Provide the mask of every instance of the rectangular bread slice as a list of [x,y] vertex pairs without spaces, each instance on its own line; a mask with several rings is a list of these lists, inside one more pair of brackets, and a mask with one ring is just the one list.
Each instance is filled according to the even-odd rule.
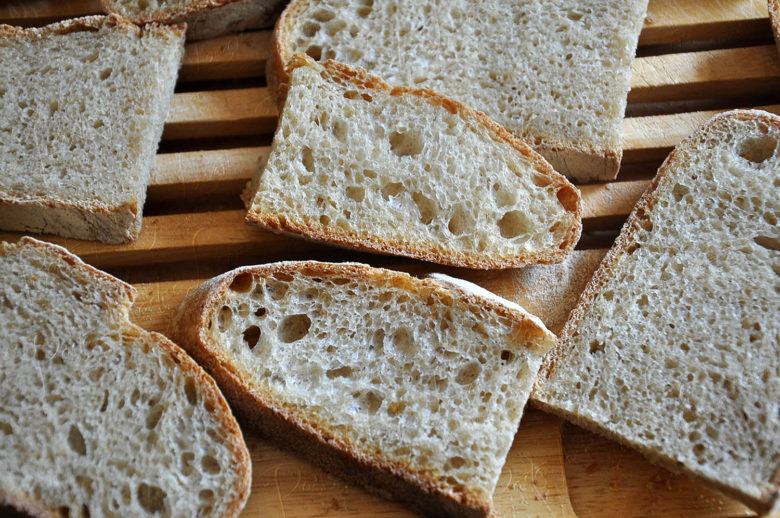
[[471,284],[444,276],[422,280],[397,272],[348,263],[288,262],[236,269],[205,283],[184,300],[173,323],[173,335],[215,378],[236,412],[266,436],[299,452],[313,462],[385,498],[399,500],[422,514],[445,516],[487,516],[492,510],[492,495],[542,358],[556,340],[540,321],[517,306]]
[[237,423],[213,380],[181,349],[161,335],[148,332],[131,323],[128,315],[136,292],[131,286],[87,265],[63,248],[24,237],[18,244],[0,243],[0,328],[3,338],[0,348],[0,506],[9,505],[37,517],[157,516],[162,517],[237,517],[249,496],[251,477],[250,458]]
[[188,40],[199,40],[212,38],[226,34],[255,28],[272,27],[284,5],[283,0],[101,0],[102,8],[108,13],[114,13],[125,17],[138,24],[155,23],[168,24],[187,23],[186,35]]
[[581,203],[579,191],[537,154],[477,111],[432,92],[391,86],[361,70],[330,61],[321,66],[301,53],[292,60],[292,82],[267,162],[260,165],[248,189],[250,204],[247,221],[280,232],[286,232],[339,245],[473,268],[507,268],[526,264],[559,262],[572,250],[581,232]]
[[290,78],[285,66],[296,52],[304,52],[319,61],[330,59],[361,67],[392,84],[429,88],[480,110],[544,156],[555,169],[578,181],[607,180],[616,177],[622,156],[622,124],[630,83],[631,67],[647,6],[647,0],[527,0],[507,2],[469,0],[400,2],[396,0],[373,2],[362,0],[293,0],[282,14],[275,29],[273,51],[269,59],[268,80],[282,98]]
[[651,460],[698,477],[763,513],[777,505],[780,486],[780,226],[780,117],[759,111],[735,111],[716,116],[672,151],[623,228],[622,233],[589,284],[562,333],[560,344],[549,357],[532,398],[539,406],[640,450]]
[[0,229],[51,234],[114,243],[134,240],[140,230],[147,185],[183,55],[184,27],[152,25],[140,28],[116,16],[100,17],[96,16],[64,21],[41,28],[24,29],[0,24],[0,165]]

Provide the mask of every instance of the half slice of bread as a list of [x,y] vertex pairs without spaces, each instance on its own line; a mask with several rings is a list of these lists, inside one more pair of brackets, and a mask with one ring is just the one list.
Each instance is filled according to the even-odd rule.
[[318,61],[330,59],[361,67],[395,85],[427,87],[479,109],[540,153],[559,171],[579,181],[614,179],[622,157],[622,125],[630,83],[631,67],[647,6],[647,0],[529,0],[510,2],[460,0],[443,3],[435,0],[373,2],[362,0],[293,0],[277,21],[267,79],[283,98],[289,78],[287,64],[296,52],[305,52]]
[[212,374],[237,412],[265,435],[305,455],[307,459],[385,498],[396,499],[427,515],[486,516],[491,512],[493,492],[542,358],[556,340],[540,321],[519,307],[467,282],[444,277],[422,280],[401,273],[355,264],[333,264],[314,262],[288,262],[236,269],[205,283],[185,299],[174,322],[174,337]]
[[283,0],[101,0],[102,8],[109,13],[114,13],[126,17],[135,23],[144,24],[152,22],[165,24],[187,23],[187,40],[196,40],[212,38],[226,34],[254,28],[272,27],[284,4]]
[[241,432],[214,381],[179,348],[160,334],[150,333],[129,322],[128,313],[136,292],[132,287],[82,262],[62,248],[24,237],[19,244],[0,243],[0,328],[3,334],[0,356],[0,501],[39,516],[131,516],[148,517],[237,516],[247,500],[250,488],[251,463]]
[[0,25],[0,161],[0,229],[49,233],[70,237],[116,243],[134,239],[140,230],[147,185],[183,54],[184,27],[151,25],[140,28],[116,16],[96,17],[64,21],[41,28],[24,29]]
[[345,246],[473,268],[502,268],[537,263],[560,262],[576,244],[581,230],[581,202],[578,190],[552,169],[544,159],[479,112],[427,90],[392,87],[363,71],[330,61],[321,66],[303,54],[292,60],[292,82],[267,162],[260,166],[248,190],[251,203],[246,221],[272,229]]
[[533,396],[540,406],[641,450],[649,459],[696,476],[762,512],[777,504],[780,485],[780,226],[780,117],[757,111],[734,111],[715,117],[677,147],[661,167],[655,179],[630,216],[617,241],[594,276],[562,332],[561,343],[550,356]]

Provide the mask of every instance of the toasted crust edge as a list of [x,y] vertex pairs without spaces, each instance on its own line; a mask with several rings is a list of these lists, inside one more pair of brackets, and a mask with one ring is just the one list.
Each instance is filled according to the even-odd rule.
[[638,450],[652,462],[676,472],[683,472],[740,501],[758,512],[765,513],[780,505],[780,479],[770,483],[775,489],[765,491],[761,498],[757,499],[735,488],[691,470],[675,460],[609,430],[593,420],[561,409],[540,399],[538,395],[543,389],[544,381],[550,377],[559,362],[564,360],[569,350],[568,338],[573,333],[596,297],[601,291],[608,278],[612,268],[621,258],[632,243],[641,223],[658,200],[658,188],[673,177],[671,165],[678,155],[695,147],[714,128],[727,123],[732,118],[740,120],[757,120],[780,130],[780,117],[761,110],[732,110],[714,116],[676,146],[659,168],[658,172],[630,214],[617,239],[590,280],[561,332],[558,344],[546,357],[538,376],[529,401],[533,406],[562,417],[589,430]]
[[568,229],[557,249],[542,250],[534,253],[517,254],[500,258],[489,257],[476,252],[468,253],[451,251],[446,254],[411,243],[396,243],[372,236],[363,236],[339,232],[335,227],[313,227],[298,218],[290,218],[280,215],[253,212],[250,208],[245,221],[276,231],[298,235],[344,247],[410,257],[453,266],[484,269],[517,267],[532,264],[546,264],[562,262],[573,249],[579,239],[582,229],[582,203],[579,191],[562,175],[556,172],[544,158],[484,114],[459,102],[428,89],[419,89],[407,87],[393,87],[380,78],[367,73],[364,69],[347,65],[330,60],[320,65],[304,54],[295,54],[289,64],[289,71],[301,67],[310,67],[325,73],[338,82],[347,82],[363,88],[387,93],[392,96],[415,96],[434,106],[440,106],[469,123],[483,129],[496,141],[506,143],[531,163],[536,172],[548,178],[561,204],[570,214]]
[[[245,444],[242,433],[225,399],[214,380],[181,348],[162,334],[147,331],[129,320],[129,311],[138,293],[134,287],[106,273],[87,264],[63,247],[35,239],[24,235],[16,244],[0,242],[0,256],[4,256],[18,248],[31,247],[39,250],[43,253],[55,257],[81,272],[95,282],[109,288],[112,296],[105,303],[122,307],[125,311],[125,325],[130,330],[169,354],[176,364],[189,375],[196,378],[205,396],[210,398],[215,409],[213,413],[217,418],[226,434],[226,442],[238,465],[237,497],[228,507],[222,518],[236,518],[245,505],[251,489],[251,459]],[[41,517],[59,516],[56,510],[42,506],[29,495],[5,493],[0,489],[0,502]]]
[[[613,180],[617,177],[622,159],[623,150],[620,146],[614,147],[596,148],[584,144],[580,145],[576,142],[564,142],[556,139],[517,135],[516,138],[526,143],[549,162],[556,171],[563,171],[566,176],[580,182]],[[290,62],[293,58],[289,43],[292,31],[298,19],[311,3],[311,0],[292,0],[283,11],[275,25],[271,41],[271,50],[266,65],[266,73],[267,83],[281,110],[289,88],[290,74]]]
[[363,452],[344,438],[336,435],[309,419],[301,412],[290,411],[281,404],[275,403],[270,395],[254,392],[246,385],[239,370],[232,364],[228,355],[221,353],[208,337],[208,326],[214,307],[220,304],[234,279],[243,273],[256,276],[295,272],[316,276],[338,275],[373,283],[375,279],[384,279],[385,283],[411,291],[430,290],[446,293],[447,297],[460,299],[471,305],[486,307],[516,321],[521,331],[543,333],[553,342],[551,333],[524,312],[475,294],[450,290],[433,280],[421,280],[404,273],[353,263],[334,264],[311,261],[293,261],[238,268],[209,280],[190,293],[181,304],[173,321],[172,334],[200,364],[212,374],[230,402],[244,421],[265,436],[300,454],[321,467],[381,497],[397,500],[422,513],[461,516],[490,516],[493,511],[491,497],[470,493],[457,494],[424,474],[413,471],[409,467]]

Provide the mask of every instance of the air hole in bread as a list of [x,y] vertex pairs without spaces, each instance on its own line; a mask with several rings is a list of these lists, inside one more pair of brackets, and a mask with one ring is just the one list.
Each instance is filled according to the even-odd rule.
[[386,200],[392,197],[397,196],[402,193],[406,190],[402,183],[398,182],[392,182],[385,185],[382,189],[382,195]]
[[233,317],[231,308],[227,306],[222,306],[217,315],[217,324],[220,331],[223,332],[227,330],[230,326]]
[[314,172],[314,160],[313,156],[312,151],[308,146],[304,146],[301,151],[301,161],[307,171]]
[[418,209],[420,216],[420,221],[424,224],[430,224],[436,216],[437,210],[435,202],[429,198],[418,192],[412,193],[412,198]]
[[346,378],[350,378],[353,373],[353,369],[348,366],[342,366],[342,367],[326,370],[326,376],[330,379],[332,379],[341,377]]
[[589,350],[591,354],[595,354],[597,352],[603,352],[605,348],[605,344],[602,342],[595,340],[594,340],[590,342],[589,346]]
[[180,457],[181,463],[181,468],[180,470],[183,475],[188,476],[194,472],[193,462],[195,458],[194,452],[187,451],[182,453]]
[[510,364],[513,360],[514,362],[515,354],[508,350],[502,350],[500,356],[501,360],[506,364]]
[[387,410],[388,415],[394,417],[398,415],[403,412],[407,405],[405,402],[394,402],[389,404]]
[[540,174],[534,174],[533,178],[533,182],[535,186],[541,187],[545,187],[551,184],[553,182],[549,176]]
[[281,322],[278,329],[278,335],[281,340],[286,343],[291,343],[299,340],[303,338],[308,334],[311,323],[311,319],[305,314],[287,315]]
[[269,296],[272,300],[277,301],[283,298],[289,289],[289,285],[285,282],[281,282],[273,279],[268,279],[266,283],[266,289]]
[[201,464],[204,472],[211,474],[218,474],[221,470],[219,463],[216,458],[210,455],[205,455],[202,459]]
[[742,158],[754,163],[762,163],[774,155],[777,147],[778,141],[773,137],[768,135],[743,141],[740,147],[739,154]]
[[85,441],[82,434],[79,429],[76,425],[71,425],[68,436],[67,441],[69,446],[71,450],[78,454],[83,456],[87,453]]
[[312,18],[317,21],[323,23],[331,21],[335,17],[335,13],[333,11],[326,9],[319,9],[312,14]]
[[331,131],[334,137],[342,143],[346,143],[348,134],[347,125],[344,121],[340,120],[334,120],[332,126]]
[[344,92],[344,97],[352,100],[357,98],[361,96],[360,95],[356,90],[348,90]]
[[309,56],[316,61],[320,60],[322,56],[322,47],[318,45],[311,45],[306,49],[305,53]]
[[473,228],[474,222],[471,215],[462,204],[459,204],[454,208],[453,213],[448,222],[448,230],[454,235],[463,235]]
[[384,397],[380,394],[372,390],[367,390],[352,394],[357,400],[361,408],[371,415],[375,414],[379,409],[383,403]]
[[245,343],[250,350],[254,349],[254,348],[258,342],[261,335],[261,329],[257,326],[250,326],[244,330],[243,335],[243,339]]
[[160,513],[164,510],[165,504],[166,492],[157,486],[156,486],[143,483],[138,486],[137,493],[137,498],[140,505],[147,513],[152,514]]
[[245,272],[236,276],[230,284],[229,289],[236,293],[246,293],[250,291],[253,287],[254,283],[253,278],[251,273]]
[[448,459],[448,463],[451,467],[455,469],[459,469],[460,468],[466,464],[466,462],[464,458],[459,456],[455,456]]
[[516,210],[505,213],[502,218],[498,221],[498,225],[501,236],[508,239],[514,238],[521,235],[529,233],[534,228],[528,217],[522,212]]
[[575,212],[579,201],[579,197],[574,187],[563,187],[557,191],[557,198],[566,211]]
[[371,6],[364,6],[366,7],[362,7],[358,8],[357,13],[359,17],[364,18],[368,17],[371,13],[373,9],[372,8]]
[[332,37],[344,29],[347,25],[345,21],[341,20],[333,20],[326,24],[325,27],[327,34]]
[[760,235],[753,238],[753,241],[760,246],[769,250],[776,251],[780,251],[780,236],[772,236]]
[[100,76],[99,76],[101,80],[105,80],[109,78],[112,73],[113,72],[111,68],[107,68],[102,71],[101,70]]
[[679,202],[691,191],[687,186],[677,183],[672,190],[672,193],[676,201]]
[[347,197],[357,202],[362,202],[365,196],[365,189],[360,186],[349,186],[346,190]]
[[193,406],[197,405],[198,399],[197,387],[196,382],[193,378],[188,377],[185,382],[184,387],[185,395],[187,400],[189,404]]
[[8,423],[3,421],[0,421],[0,433],[3,434],[7,435],[11,435],[13,434],[13,430],[12,426]]
[[404,133],[398,132],[394,132],[390,135],[389,140],[391,146],[391,150],[399,157],[410,156],[415,156],[422,152],[423,146],[422,136],[416,131],[411,130]]
[[455,379],[456,382],[461,385],[468,385],[472,383],[476,380],[479,375],[481,371],[481,367],[479,363],[472,361],[460,369]]
[[302,28],[304,35],[310,38],[314,36],[320,29],[320,25],[317,23],[309,21],[304,24]]
[[163,405],[157,405],[152,408],[147,416],[146,421],[146,428],[151,430],[155,428],[159,422],[165,409]]
[[395,349],[401,354],[406,356],[414,354],[417,348],[414,342],[412,332],[406,327],[401,327],[394,332],[392,339],[392,343]]

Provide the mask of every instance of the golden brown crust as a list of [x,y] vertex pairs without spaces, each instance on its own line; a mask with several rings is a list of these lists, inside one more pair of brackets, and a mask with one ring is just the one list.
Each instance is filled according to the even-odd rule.
[[34,39],[41,39],[52,34],[66,34],[84,31],[96,31],[105,26],[119,29],[131,34],[142,35],[145,31],[176,37],[182,37],[186,28],[183,24],[173,25],[166,25],[154,24],[143,27],[139,27],[127,19],[115,14],[111,14],[104,16],[90,16],[65,20],[47,25],[43,27],[24,28],[7,25],[0,25],[0,38],[16,36]]
[[390,242],[374,236],[359,235],[331,226],[315,226],[298,218],[289,218],[279,214],[249,212],[245,221],[279,232],[294,234],[344,247],[403,256],[460,267],[488,269],[517,267],[532,264],[547,264],[561,262],[574,248],[581,234],[582,205],[579,190],[552,168],[548,162],[526,144],[513,136],[483,113],[473,109],[459,102],[428,89],[392,86],[362,69],[329,60],[320,65],[304,54],[296,54],[289,62],[289,72],[299,67],[311,67],[327,75],[328,79],[342,85],[348,83],[366,89],[388,93],[392,96],[416,96],[435,106],[440,106],[481,130],[498,142],[504,142],[530,162],[537,173],[546,177],[564,208],[571,216],[566,234],[557,249],[547,250],[501,258],[497,258],[478,253],[466,253],[449,250],[443,251],[410,243]]
[[[131,322],[128,318],[123,324],[123,334],[135,336],[165,351],[187,375],[196,379],[203,392],[203,396],[210,398],[215,416],[226,433],[224,438],[236,462],[232,467],[238,472],[237,497],[229,506],[222,518],[229,518],[237,516],[243,508],[248,498],[251,486],[251,459],[245,445],[242,433],[226,401],[213,379],[178,346],[163,335],[147,331]],[[94,282],[106,287],[111,294],[106,298],[106,305],[125,307],[128,315],[137,293],[132,286],[112,276],[85,263],[63,247],[24,236],[15,244],[0,242],[0,255],[6,255],[21,247],[32,247],[69,265],[77,270]],[[42,506],[27,495],[12,495],[0,491],[0,503],[4,502],[21,510],[32,512],[38,516],[59,516],[59,514]]]
[[266,276],[276,273],[300,273],[307,276],[335,276],[356,279],[374,285],[388,285],[415,293],[434,293],[446,302],[458,298],[473,306],[487,308],[515,322],[519,332],[550,333],[525,314],[490,299],[446,289],[434,280],[420,280],[403,273],[373,268],[359,264],[337,264],[313,262],[286,262],[239,268],[208,281],[189,294],[180,306],[172,325],[172,335],[215,379],[233,406],[246,422],[266,436],[300,453],[320,466],[382,497],[398,500],[425,514],[460,516],[488,516],[491,511],[490,496],[455,491],[439,482],[432,475],[364,450],[330,428],[327,424],[309,420],[303,411],[285,405],[255,386],[252,382],[209,337],[208,329],[215,307],[220,306],[234,279],[240,275]]
[[[150,23],[169,24],[181,22],[183,18],[197,12],[221,7],[240,1],[241,0],[193,0],[190,2],[182,5],[174,9],[161,9],[136,15],[127,18],[133,22],[140,25]],[[109,13],[115,13],[120,10],[117,8],[118,0],[100,0],[103,10]]]
[[676,461],[606,429],[597,423],[583,416],[565,411],[544,402],[536,397],[537,393],[554,372],[558,363],[564,361],[571,348],[570,337],[575,334],[580,322],[597,296],[602,290],[610,275],[613,268],[625,254],[630,253],[636,234],[658,200],[660,187],[671,181],[674,170],[670,168],[679,155],[697,147],[706,139],[708,134],[733,118],[744,120],[757,120],[780,130],[780,117],[757,110],[734,110],[717,115],[704,124],[677,146],[664,161],[653,180],[637,203],[623,227],[619,236],[586,287],[562,331],[558,344],[546,357],[535,384],[530,401],[534,406],[559,415],[586,428],[637,449],[654,462],[675,471],[682,471],[713,486],[717,489],[738,499],[754,509],[764,513],[771,509],[780,492],[780,481],[773,482],[775,489],[767,492],[759,500],[732,487],[726,486],[716,480],[691,471]]

